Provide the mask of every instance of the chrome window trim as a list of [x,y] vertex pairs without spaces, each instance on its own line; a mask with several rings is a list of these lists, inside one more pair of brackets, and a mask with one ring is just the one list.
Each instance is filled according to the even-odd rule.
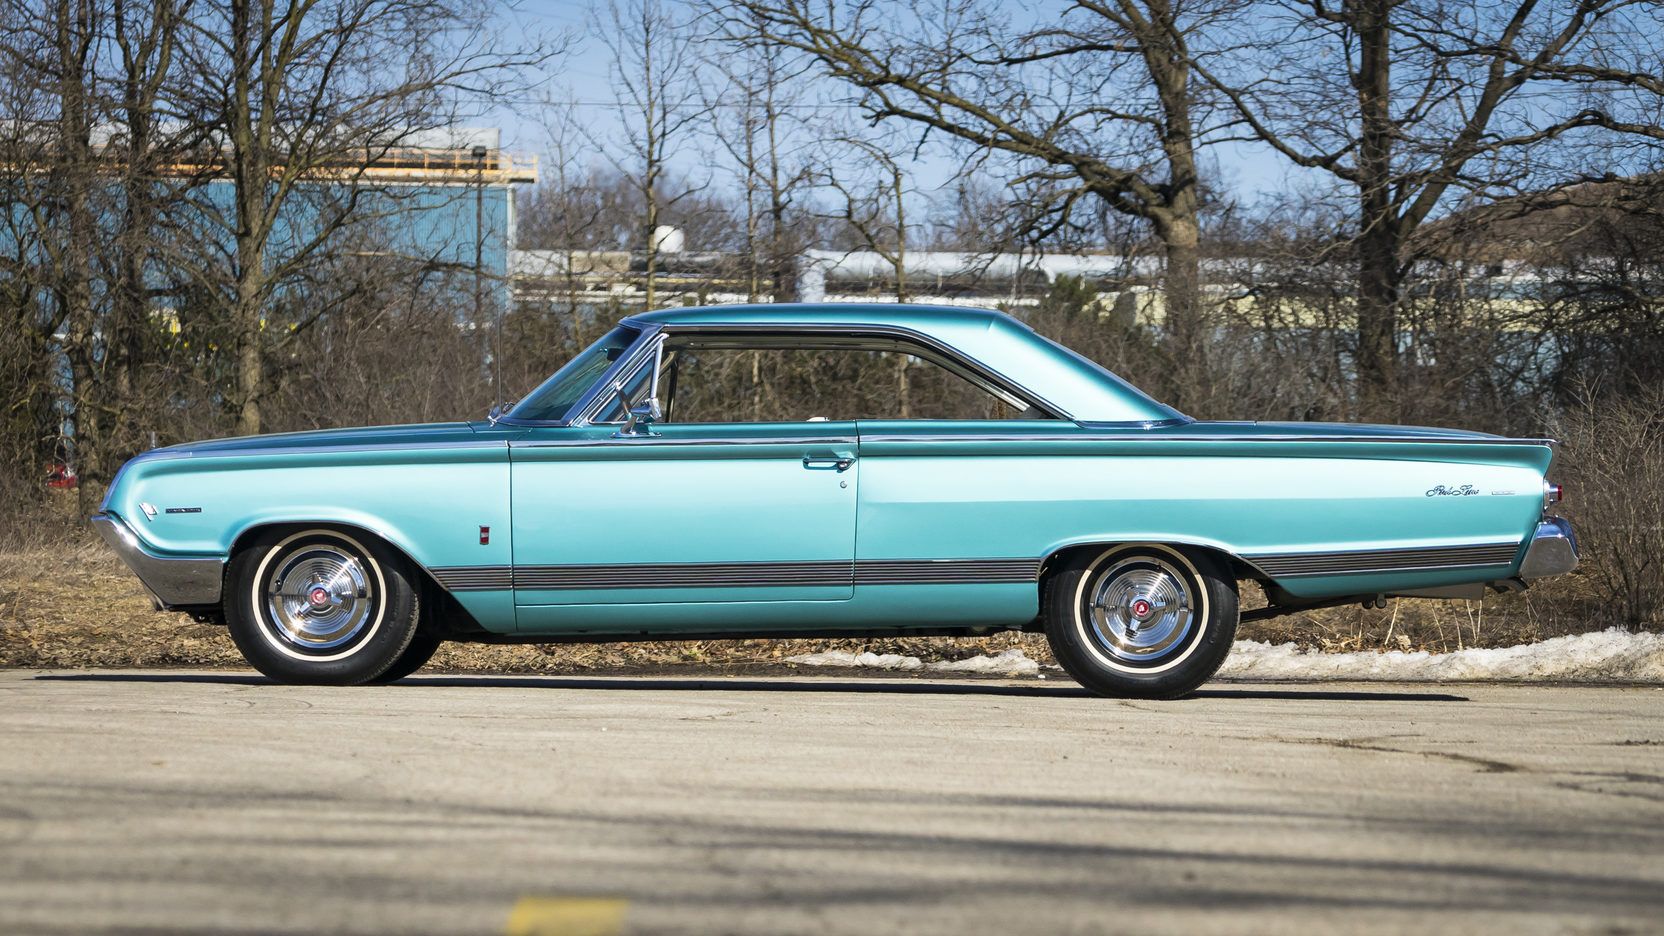
[[665,336],[662,328],[655,331],[647,341],[639,346],[633,346],[630,352],[624,357],[629,359],[629,369],[619,369],[615,377],[611,371],[602,377],[597,387],[584,397],[573,410],[577,415],[570,418],[567,424],[576,427],[596,425],[622,425],[624,422],[597,421],[596,417],[604,406],[611,402],[612,386],[621,382],[627,385],[636,378],[643,368],[661,360],[660,351],[664,343]]
[[[741,323],[655,324],[659,332],[667,336],[681,334],[791,335],[798,334],[857,338],[864,335],[889,338],[913,344],[948,362],[932,361],[974,384],[990,384],[1004,394],[1044,412],[1052,419],[1075,421],[1067,411],[978,360],[965,354],[959,349],[923,332],[901,326],[881,324]],[[622,321],[643,328],[631,317]],[[967,373],[958,373],[954,364]]]

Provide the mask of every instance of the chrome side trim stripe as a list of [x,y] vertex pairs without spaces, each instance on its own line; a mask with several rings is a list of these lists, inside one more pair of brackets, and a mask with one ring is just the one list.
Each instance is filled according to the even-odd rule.
[[701,446],[826,445],[857,445],[858,439],[853,436],[692,437],[654,436],[630,438],[583,439],[532,441],[516,441],[509,444],[514,449],[563,448],[639,448]]
[[512,567],[506,565],[492,566],[437,567],[428,569],[439,585],[449,591],[506,590],[512,588]]
[[514,588],[521,589],[711,588],[848,586],[852,581],[851,562],[834,560],[828,561],[730,563],[688,563],[645,565],[594,565],[516,566],[513,575]]
[[1549,439],[1481,438],[1473,439],[1426,437],[1364,436],[1350,437],[1246,434],[1238,435],[1212,435],[1153,431],[1120,433],[1087,431],[1076,433],[1027,433],[964,435],[915,433],[911,434],[863,432],[860,438],[861,443],[987,443],[1010,442],[1075,442],[1155,444],[1160,443],[1195,443],[1212,442],[1277,444],[1300,443],[1372,443],[1463,445],[1495,446],[1500,445],[1553,446],[1556,441]]
[[[1008,584],[1035,582],[1039,575],[1040,561],[1028,558],[981,558],[977,559],[908,559],[760,562],[443,567],[430,570],[440,585],[450,591],[668,588],[840,587],[853,585]],[[1520,548],[1518,541],[1445,547],[1242,555],[1245,561],[1272,578],[1511,566]]]
[[1319,552],[1243,555],[1243,559],[1273,578],[1327,575],[1344,575],[1374,572],[1453,569],[1512,565],[1520,547],[1519,541],[1446,547],[1433,547],[1335,552]]
[[1012,583],[1037,581],[1040,563],[1036,559],[963,559],[959,560],[861,560],[855,564],[855,583],[859,585],[905,584]]
[[1038,576],[1040,561],[1026,558],[822,561],[636,564],[580,564],[533,566],[475,566],[430,568],[438,584],[452,592],[514,589],[547,590],[657,588],[845,587],[856,585],[951,584],[998,584],[1034,582]]

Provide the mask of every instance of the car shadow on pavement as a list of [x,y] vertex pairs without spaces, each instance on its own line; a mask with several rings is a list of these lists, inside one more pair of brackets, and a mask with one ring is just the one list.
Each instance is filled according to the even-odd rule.
[[[842,679],[787,677],[767,678],[635,676],[619,675],[556,677],[530,675],[416,675],[388,685],[402,690],[425,687],[554,689],[628,691],[724,691],[1011,696],[1045,698],[1092,698],[1093,694],[1074,684],[1051,685],[1002,683],[931,678],[897,679],[870,678]],[[1211,687],[1198,690],[1187,699],[1377,702],[1467,702],[1469,697],[1436,691],[1407,691],[1399,689],[1332,689],[1298,687],[1256,688]],[[235,672],[76,672],[38,674],[35,679],[71,681],[243,685],[276,685],[262,676]]]

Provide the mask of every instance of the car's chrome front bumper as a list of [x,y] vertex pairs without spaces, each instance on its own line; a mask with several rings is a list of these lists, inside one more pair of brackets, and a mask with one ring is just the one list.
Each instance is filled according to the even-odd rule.
[[1521,563],[1518,575],[1523,579],[1541,578],[1569,573],[1577,566],[1579,559],[1576,538],[1569,521],[1561,518],[1551,517],[1542,520],[1538,525],[1531,539]]
[[217,557],[170,557],[158,555],[147,550],[135,533],[121,517],[108,513],[98,513],[89,518],[93,526],[139,579],[160,605],[167,608],[212,605],[220,601],[225,561]]

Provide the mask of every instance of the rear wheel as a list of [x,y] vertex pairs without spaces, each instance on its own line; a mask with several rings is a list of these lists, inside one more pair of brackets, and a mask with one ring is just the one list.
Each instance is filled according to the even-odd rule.
[[1157,544],[1135,544],[1081,552],[1048,580],[1045,598],[1045,629],[1052,652],[1064,669],[1085,687],[1103,695],[1177,699],[1209,680],[1223,663],[1232,645],[1238,620],[1237,586],[1222,563],[1205,554]]
[[232,559],[224,608],[231,636],[249,663],[275,681],[298,684],[351,685],[373,680],[390,669],[408,649],[418,630],[419,600],[406,562],[378,540],[322,528],[264,536]]

